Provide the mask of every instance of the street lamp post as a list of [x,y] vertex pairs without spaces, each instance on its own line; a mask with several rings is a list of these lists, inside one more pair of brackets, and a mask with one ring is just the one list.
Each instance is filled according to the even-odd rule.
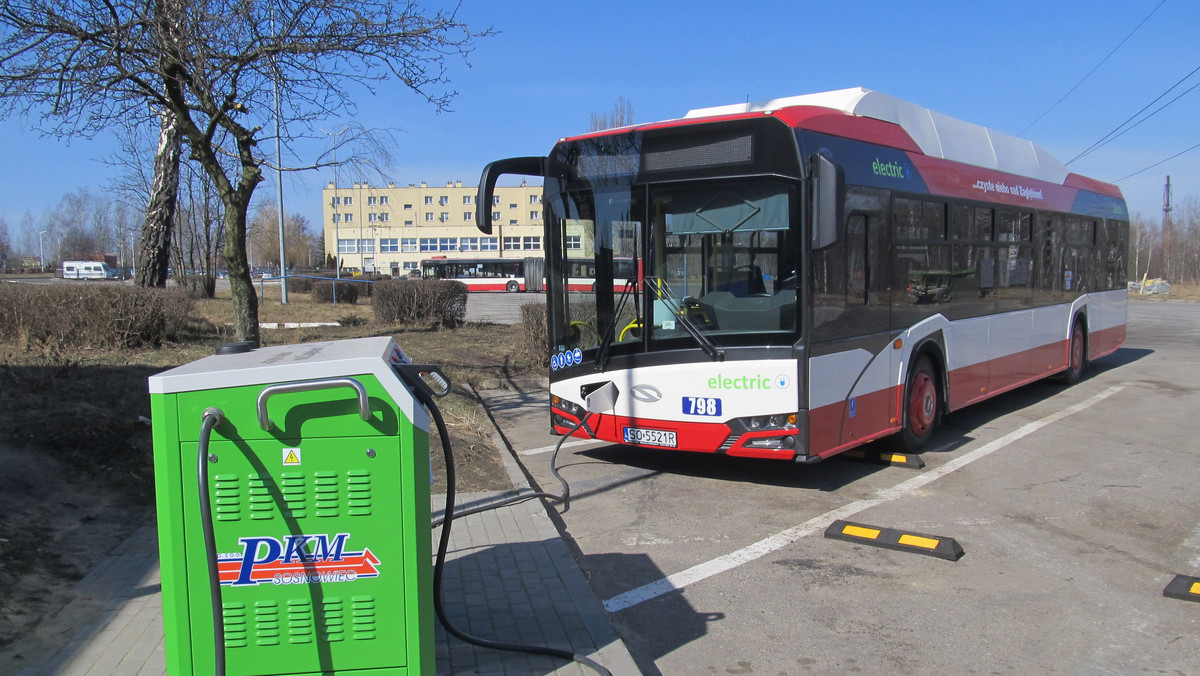
[[39,241],[39,264],[43,272],[45,271],[44,250],[43,236],[49,232],[47,230],[43,230],[38,233]]
[[334,244],[335,262],[335,277],[333,281],[333,305],[337,306],[337,283],[340,279],[340,229],[338,209],[338,165],[336,157],[337,141],[336,139],[350,129],[346,127],[340,131],[333,133],[322,131],[331,137],[333,158],[334,192],[332,200],[333,216],[335,227],[335,240]]

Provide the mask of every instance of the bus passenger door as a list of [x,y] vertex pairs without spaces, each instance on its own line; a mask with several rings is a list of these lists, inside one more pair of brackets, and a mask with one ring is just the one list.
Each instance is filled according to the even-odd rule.
[[809,383],[810,454],[819,454],[860,442],[892,427],[897,414],[894,386],[897,356],[891,346],[890,317],[886,289],[887,274],[877,274],[886,259],[875,253],[881,243],[877,221],[882,215],[874,210],[847,211],[845,236],[834,245],[812,253],[809,280],[811,289]]

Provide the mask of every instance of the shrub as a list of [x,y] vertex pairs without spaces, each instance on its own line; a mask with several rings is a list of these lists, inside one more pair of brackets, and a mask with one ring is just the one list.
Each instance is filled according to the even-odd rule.
[[[335,282],[331,281],[312,280],[311,294],[313,302],[324,303],[333,303]],[[359,296],[359,289],[360,283],[347,281],[336,283],[337,297],[337,303],[356,304]]]
[[520,306],[521,320],[521,331],[517,348],[518,356],[529,363],[544,367],[549,366],[548,335],[546,309],[545,303],[527,303]]
[[452,280],[420,279],[393,280],[380,281],[375,284],[372,306],[375,317],[380,323],[392,325],[415,324],[430,324],[455,327],[464,323],[467,299],[467,288],[465,284]]
[[161,346],[166,341],[176,339],[188,324],[193,303],[187,292],[180,288],[156,289],[107,284],[73,283],[35,286],[20,284],[0,284],[0,339],[17,343],[24,349],[37,346],[47,350],[69,347],[111,349]]

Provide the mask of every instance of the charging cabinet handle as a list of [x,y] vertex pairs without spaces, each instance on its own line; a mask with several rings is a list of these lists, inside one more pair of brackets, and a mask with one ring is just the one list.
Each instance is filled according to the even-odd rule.
[[267,410],[267,399],[276,394],[293,393],[340,387],[352,387],[357,393],[360,417],[365,421],[371,421],[371,415],[366,390],[360,382],[351,378],[335,378],[333,379],[319,380],[273,385],[263,389],[257,398],[257,412],[259,425],[265,431],[270,431],[274,424],[270,419]]

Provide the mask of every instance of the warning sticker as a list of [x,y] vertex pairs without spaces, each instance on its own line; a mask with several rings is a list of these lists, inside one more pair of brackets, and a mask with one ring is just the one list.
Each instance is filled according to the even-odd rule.
[[297,466],[301,465],[301,448],[282,448],[282,462],[283,466]]

